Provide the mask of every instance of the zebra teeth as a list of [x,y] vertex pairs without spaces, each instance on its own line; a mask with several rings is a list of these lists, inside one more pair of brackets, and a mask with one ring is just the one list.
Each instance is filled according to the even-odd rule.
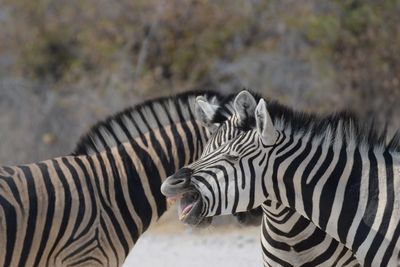
[[184,221],[188,219],[188,217],[196,206],[198,202],[199,198],[199,193],[196,191],[191,191],[184,193],[180,198],[179,216],[179,220]]
[[194,205],[194,203],[193,203],[191,204],[190,204],[183,209],[179,218],[180,221],[181,219],[181,221],[185,219],[192,209]]

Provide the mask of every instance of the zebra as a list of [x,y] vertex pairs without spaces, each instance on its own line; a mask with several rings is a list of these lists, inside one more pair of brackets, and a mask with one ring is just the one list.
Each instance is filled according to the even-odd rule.
[[[327,116],[321,116],[296,112],[276,102],[268,102],[268,111],[265,99],[260,99],[253,114],[239,112],[239,126],[243,132],[214,151],[202,156],[199,160],[184,168],[186,176],[179,176],[181,170],[166,180],[162,187],[162,192],[169,197],[183,191],[192,190],[198,197],[191,203],[187,203],[192,208],[185,209],[186,217],[191,217],[191,221],[200,221],[206,217],[247,210],[270,200],[296,211],[353,252],[361,266],[397,266],[399,262],[399,237],[400,233],[399,212],[399,166],[400,136],[397,132],[386,145],[386,133],[378,134],[373,128],[373,124],[360,124],[355,117],[347,113],[332,114]],[[343,266],[337,262],[333,266]]]
[[[265,266],[278,265],[289,266],[317,266],[318,264],[322,266],[359,266],[352,252],[343,245],[328,235],[298,213],[276,202],[269,200],[263,204],[264,213],[261,233],[262,255]],[[197,99],[196,104],[203,109],[196,113],[204,125],[210,125],[214,127],[219,124],[219,129],[213,134],[203,152],[203,156],[211,152],[227,141],[232,139],[243,132],[243,129],[239,127],[239,122],[238,115],[234,114],[235,107],[228,105],[222,105],[220,109],[213,109],[208,106],[213,105],[202,99]],[[248,91],[244,91],[235,98],[235,105],[237,110],[242,110],[241,113],[245,110],[243,103],[251,103],[247,108],[247,114],[253,114],[256,106],[256,100]],[[261,98],[257,95],[253,95],[257,98]],[[225,109],[230,108],[229,112]]]
[[[127,255],[143,232],[156,222],[167,208],[166,198],[160,193],[161,182],[179,168],[199,157],[210,134],[194,116],[195,111],[193,107],[198,91],[193,91],[174,96],[155,99],[125,110],[95,125],[80,141],[72,154],[32,164],[0,167],[0,266],[121,266]],[[201,92],[209,103],[218,103],[222,96],[215,92]]]
[[[166,201],[159,191],[159,187],[163,178],[199,155],[208,134],[194,119],[193,112],[190,108],[197,93],[179,95],[175,98],[158,99],[127,110],[97,125],[83,138],[72,155],[53,159],[34,164],[11,167],[1,167],[0,172],[0,257],[0,266],[120,266],[142,232],[158,219],[166,209]],[[213,98],[219,95],[209,94]]]
[[[295,211],[269,199],[262,205],[264,212],[261,233],[262,255],[265,266],[278,265],[307,266],[332,266],[336,265],[343,266],[360,266],[352,252],[343,245],[319,229],[315,225]],[[257,94],[253,95],[249,92],[245,90],[238,95],[235,100],[235,108],[233,107],[223,105],[220,109],[214,110],[207,107],[212,104],[198,98],[195,104],[203,106],[203,113],[209,112],[208,116],[203,115],[198,111],[199,120],[203,120],[203,125],[220,125],[219,129],[213,135],[208,142],[203,152],[203,156],[211,152],[228,140],[232,139],[243,132],[243,128],[238,127],[240,120],[233,110],[241,110],[241,113],[253,114],[257,103],[255,98],[261,98]],[[228,113],[225,109],[228,107],[232,109]],[[234,115],[228,119],[227,113]],[[252,103],[247,106],[244,103]],[[210,121],[206,118],[212,118]]]

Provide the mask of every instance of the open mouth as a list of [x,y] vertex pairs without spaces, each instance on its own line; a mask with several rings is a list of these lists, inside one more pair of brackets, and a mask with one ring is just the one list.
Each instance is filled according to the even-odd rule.
[[178,210],[179,216],[179,220],[187,224],[194,225],[198,225],[202,222],[203,218],[201,218],[202,204],[202,200],[201,200],[199,192],[195,190],[191,190],[191,191],[172,197],[167,198],[169,204],[171,205],[178,201],[179,201],[179,206]]

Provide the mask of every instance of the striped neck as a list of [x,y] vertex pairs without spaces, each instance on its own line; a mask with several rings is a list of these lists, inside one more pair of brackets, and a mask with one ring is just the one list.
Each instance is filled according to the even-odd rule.
[[[397,249],[396,243],[400,234],[399,219],[399,213],[393,209],[400,200],[394,189],[400,188],[399,179],[400,168],[399,155],[391,149],[380,146],[369,145],[351,138],[351,135],[345,135],[340,125],[334,129],[326,131],[324,135],[314,135],[309,132],[298,132],[287,129],[281,129],[281,135],[271,156],[263,182],[270,198],[274,199],[295,210],[310,220],[328,234],[345,245],[355,253],[359,261],[367,265],[374,265],[378,262],[389,262],[392,254],[389,250]],[[381,244],[388,249],[386,253],[377,250]]]
[[123,253],[117,257],[123,260],[142,233],[146,231],[167,209],[166,199],[160,192],[161,183],[167,177],[175,172],[180,168],[198,158],[209,136],[208,131],[195,120],[195,105],[196,97],[201,95],[211,103],[217,104],[224,98],[217,93],[209,91],[190,91],[173,96],[154,99],[127,109],[96,124],[86,135],[82,137],[73,154],[74,156],[87,155],[92,161],[93,168],[98,163],[93,178],[103,189],[98,190],[102,209],[101,218],[101,226],[105,229],[115,229],[113,239],[120,240],[120,249]]
[[102,207],[101,220],[105,228],[110,227],[114,228],[120,240],[127,240],[122,242],[125,252],[129,252],[140,236],[150,226],[157,221],[167,208],[166,199],[160,191],[162,181],[181,167],[198,158],[209,136],[208,132],[195,120],[191,120],[171,125],[151,131],[138,138],[114,147],[107,149],[103,152],[88,156],[94,170],[93,179],[100,187],[98,197]]

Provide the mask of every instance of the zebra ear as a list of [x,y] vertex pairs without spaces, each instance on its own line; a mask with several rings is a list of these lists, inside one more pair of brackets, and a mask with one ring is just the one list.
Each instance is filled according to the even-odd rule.
[[219,107],[219,106],[208,102],[207,99],[202,96],[198,96],[196,99],[195,104],[195,115],[196,117],[209,131],[213,132],[218,128],[219,124],[215,123],[212,122],[212,120],[217,111]]
[[256,101],[251,93],[245,90],[242,90],[236,97],[234,101],[234,108],[238,116],[240,121],[243,121],[252,116],[253,116],[255,109],[257,104]]
[[274,126],[271,118],[268,112],[264,99],[260,99],[255,111],[255,115],[257,128],[257,131],[265,145],[274,145],[277,140],[278,136],[278,134]]

